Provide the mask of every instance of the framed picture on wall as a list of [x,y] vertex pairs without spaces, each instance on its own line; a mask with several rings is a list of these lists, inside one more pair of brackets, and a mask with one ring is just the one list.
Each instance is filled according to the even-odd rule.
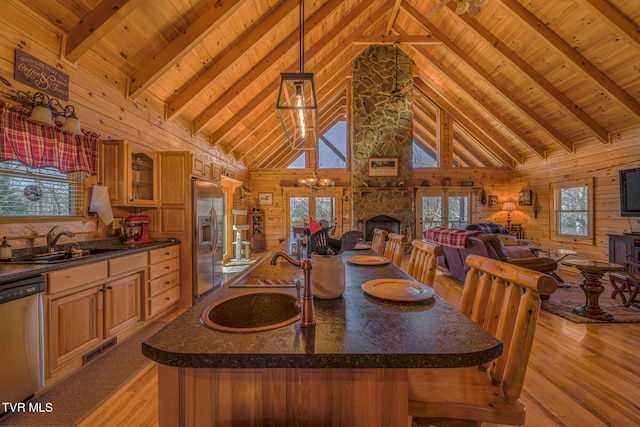
[[521,206],[531,206],[532,204],[532,190],[523,190],[525,191],[520,191],[518,194],[518,205]]
[[487,206],[490,208],[497,208],[498,206],[498,196],[496,195],[489,195],[488,198]]
[[258,197],[259,205],[262,206],[268,206],[273,205],[273,193],[258,193]]
[[368,167],[369,177],[396,177],[398,174],[398,157],[373,157],[369,159]]

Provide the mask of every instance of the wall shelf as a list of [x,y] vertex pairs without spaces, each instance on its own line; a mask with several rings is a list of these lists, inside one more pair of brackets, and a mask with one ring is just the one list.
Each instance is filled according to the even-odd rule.
[[413,191],[415,187],[357,187],[353,188],[353,192],[363,194],[363,193],[382,192],[406,192]]

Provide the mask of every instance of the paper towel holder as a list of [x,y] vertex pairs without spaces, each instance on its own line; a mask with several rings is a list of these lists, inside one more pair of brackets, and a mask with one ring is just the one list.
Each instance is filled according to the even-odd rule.
[[[89,217],[94,217],[98,214],[97,213],[90,210],[90,206],[88,206],[87,209],[87,213]],[[97,182],[96,186],[101,186],[102,184],[102,182]]]

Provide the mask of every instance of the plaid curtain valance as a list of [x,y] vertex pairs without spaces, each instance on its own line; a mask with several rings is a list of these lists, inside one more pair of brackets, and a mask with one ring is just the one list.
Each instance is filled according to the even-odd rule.
[[10,105],[0,101],[0,161],[16,160],[27,166],[35,168],[48,167],[53,167],[64,173],[86,172],[90,175],[97,175],[97,163],[99,135],[85,131],[85,135],[80,136],[64,133],[57,128],[31,123],[26,120],[30,112],[23,107]]

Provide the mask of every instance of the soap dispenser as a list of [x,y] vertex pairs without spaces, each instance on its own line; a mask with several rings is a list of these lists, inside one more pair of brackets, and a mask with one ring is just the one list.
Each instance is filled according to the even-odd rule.
[[3,240],[1,244],[0,245],[0,261],[5,262],[11,261],[12,257],[12,249],[7,240],[7,236],[3,236]]

